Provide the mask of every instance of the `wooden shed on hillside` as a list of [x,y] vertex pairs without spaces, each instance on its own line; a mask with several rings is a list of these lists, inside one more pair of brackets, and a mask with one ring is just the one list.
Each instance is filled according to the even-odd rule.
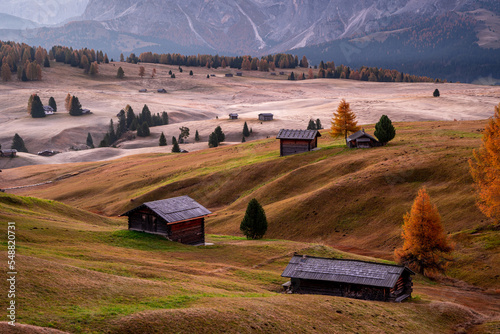
[[128,220],[129,230],[140,231],[155,234],[163,235],[169,240],[185,244],[196,245],[205,243],[204,232],[204,217],[212,213],[211,212],[188,196],[181,196],[172,198],[145,203],[121,215],[122,216],[128,216]]
[[278,134],[276,138],[280,140],[280,156],[284,156],[311,151],[313,149],[317,147],[318,137],[321,137],[321,134],[316,130],[297,130],[281,129]]
[[346,143],[349,148],[369,148],[374,147],[381,146],[381,144],[377,139],[370,135],[366,133],[365,133],[364,129],[361,130],[357,132],[356,132],[348,137]]
[[1,149],[0,152],[0,157],[12,157],[10,158],[16,157],[17,153],[17,150],[15,149]]
[[225,74],[225,77],[233,77],[233,74],[232,73],[229,73]]
[[273,116],[275,116],[271,113],[260,113],[258,116],[259,120],[264,121],[271,121],[273,120]]
[[294,255],[281,276],[292,278],[282,286],[290,293],[309,294],[321,294],[369,300],[400,302],[411,297],[412,287],[411,275],[416,273],[404,266],[377,263],[353,260]]
[[235,120],[236,118],[237,120],[239,115],[236,113],[230,113],[229,115],[229,119]]

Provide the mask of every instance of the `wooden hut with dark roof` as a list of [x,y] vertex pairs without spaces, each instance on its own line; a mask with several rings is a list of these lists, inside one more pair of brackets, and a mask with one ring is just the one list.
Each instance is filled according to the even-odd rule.
[[280,140],[280,156],[284,156],[311,151],[313,149],[317,147],[318,137],[321,137],[321,134],[316,130],[297,130],[281,129],[278,134],[276,138]]
[[161,235],[172,241],[193,245],[204,244],[205,240],[204,217],[212,213],[211,212],[188,196],[181,196],[162,200],[147,202],[121,215],[122,216],[128,216],[128,225],[129,230],[138,231]]
[[361,130],[356,132],[348,137],[346,143],[349,148],[369,148],[379,146],[381,146],[381,144],[377,139],[370,135],[366,133],[365,133],[364,129]]
[[272,113],[261,113],[258,115],[258,119],[262,121],[272,121],[274,116]]
[[282,286],[290,293],[309,294],[320,294],[347,297],[359,299],[400,302],[411,297],[412,287],[411,275],[416,273],[404,266],[386,264],[362,261],[294,255],[281,276],[292,278]]

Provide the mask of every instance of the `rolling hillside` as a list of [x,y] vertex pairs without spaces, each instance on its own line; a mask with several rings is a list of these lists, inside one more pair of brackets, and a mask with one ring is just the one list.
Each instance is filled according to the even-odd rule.
[[[5,230],[7,221],[15,220],[17,233],[18,307],[17,319],[20,323],[60,330],[73,333],[105,332],[110,333],[163,333],[167,332],[190,333],[218,333],[222,331],[236,333],[330,332],[391,333],[439,333],[453,331],[473,330],[477,333],[486,333],[497,328],[498,322],[492,317],[499,309],[495,299],[473,291],[462,291],[450,286],[437,286],[417,276],[413,301],[401,304],[362,301],[328,296],[278,294],[285,279],[279,276],[294,252],[320,256],[365,259],[316,244],[278,240],[248,241],[240,237],[209,235],[208,240],[216,244],[211,246],[193,247],[167,241],[161,237],[127,231],[124,219],[110,219],[73,208],[59,202],[0,193],[0,224]],[[0,332],[35,333],[42,330],[32,327],[17,326],[14,331],[4,322],[0,322]],[[7,289],[6,280],[1,280],[0,288]],[[2,235],[1,242],[6,245],[6,239]]]
[[[263,204],[270,223],[266,237],[320,243],[359,253],[390,259],[394,248],[401,244],[400,234],[403,214],[408,211],[419,188],[425,186],[438,207],[446,230],[457,241],[457,260],[450,269],[453,276],[479,286],[493,288],[499,285],[496,281],[498,254],[498,232],[489,229],[490,222],[476,209],[471,178],[468,171],[468,162],[473,148],[478,146],[485,121],[397,123],[397,138],[387,146],[370,150],[347,150],[340,141],[334,141],[325,134],[319,142],[320,151],[283,158],[278,157],[278,143],[274,138],[179,155],[165,154],[138,155],[111,161],[91,163],[33,166],[5,170],[2,174],[4,188],[50,181],[54,182],[45,186],[12,190],[16,193],[61,201],[76,207],[109,216],[116,216],[146,201],[187,194],[218,214],[207,220],[207,233],[240,235],[239,225],[248,201],[254,196]],[[472,273],[462,269],[472,266],[482,270]],[[366,127],[367,132],[373,132],[373,127]]]

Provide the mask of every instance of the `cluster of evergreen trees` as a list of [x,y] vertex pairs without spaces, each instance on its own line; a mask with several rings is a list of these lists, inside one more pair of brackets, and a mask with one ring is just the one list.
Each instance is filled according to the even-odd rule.
[[49,53],[49,58],[54,59],[58,62],[62,62],[66,64],[69,64],[73,67],[78,67],[83,69],[85,74],[95,75],[99,73],[99,68],[98,64],[103,63],[109,63],[108,56],[101,51],[95,51],[94,49],[90,49],[84,48],[79,50],[71,48],[60,46],[53,46]]
[[214,147],[218,147],[221,142],[225,141],[225,135],[220,126],[217,126],[213,132],[209,135],[208,144],[208,145],[210,148]]
[[[115,131],[113,120],[110,120],[109,129],[101,142],[100,142],[99,147],[104,147],[113,146],[116,141],[127,131],[137,131],[137,137],[146,137],[150,135],[150,127],[165,125],[169,124],[169,120],[167,112],[162,112],[162,114],[152,114],[147,105],[145,104],[140,114],[136,115],[132,107],[128,105],[118,113],[118,123]],[[166,139],[165,144],[166,146]]]
[[[42,103],[40,98],[37,94],[33,94],[29,97],[27,109],[28,113],[33,117],[31,118],[39,118],[46,117],[45,111],[43,107],[43,103]],[[57,110],[57,106],[54,98],[50,96],[48,103],[48,105],[52,107],[55,113]]]
[[12,80],[12,74],[16,73],[18,81],[37,81],[42,80],[42,67],[50,67],[47,51],[44,48],[40,47],[35,48],[23,43],[7,42],[0,41],[0,76],[4,82]]
[[323,129],[320,119],[316,119],[316,121],[315,121],[311,119],[310,118],[309,123],[307,129],[308,130],[319,130]]
[[157,63],[161,64],[172,65],[213,68],[226,67],[249,70],[260,70],[265,71],[276,68],[294,68],[299,65],[299,61],[298,57],[290,54],[275,54],[262,57],[241,56],[229,57],[231,56],[207,55],[188,56],[174,53],[160,54],[149,52],[144,52],[138,58],[133,52],[125,61],[132,63],[142,62],[147,63]]

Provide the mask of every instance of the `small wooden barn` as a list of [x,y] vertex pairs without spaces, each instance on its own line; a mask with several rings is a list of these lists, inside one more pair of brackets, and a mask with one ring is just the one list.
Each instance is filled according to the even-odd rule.
[[357,132],[356,132],[348,137],[346,143],[349,148],[369,148],[379,146],[381,146],[380,142],[375,138],[369,134],[365,133],[364,129],[361,130]]
[[43,106],[44,111],[45,115],[53,115],[54,113],[54,109],[50,106]]
[[161,235],[172,241],[193,245],[204,244],[205,240],[204,217],[212,213],[210,211],[192,199],[188,195],[145,203],[121,215],[122,216],[128,216],[128,225],[129,230],[139,231],[144,232]]
[[262,121],[272,121],[273,119],[273,114],[271,113],[261,113],[258,115],[258,119]]
[[230,113],[229,115],[229,119],[238,119],[238,114],[236,113]]
[[360,299],[370,300],[400,302],[411,297],[412,289],[412,281],[411,276],[416,273],[404,266],[377,263],[353,260],[294,255],[281,277],[288,277],[292,280],[282,285],[288,293],[311,294],[318,294],[338,296]]
[[225,77],[233,77],[233,74],[232,73],[229,73],[225,74]]
[[280,140],[280,156],[284,156],[311,151],[313,149],[317,147],[318,137],[321,137],[321,134],[316,130],[297,130],[281,129],[278,134],[276,138]]
[[15,149],[0,149],[0,157],[12,157],[10,158],[16,157],[17,153],[17,150]]
[[157,92],[160,93],[167,93],[166,89],[162,88],[160,89],[158,89]]
[[243,76],[243,72],[236,72],[236,76],[238,76],[242,77]]

